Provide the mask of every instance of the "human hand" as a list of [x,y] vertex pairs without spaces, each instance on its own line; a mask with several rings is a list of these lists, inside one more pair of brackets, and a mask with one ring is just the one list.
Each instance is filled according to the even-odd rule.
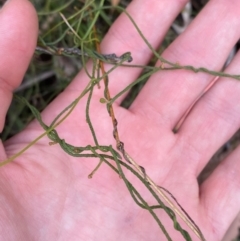
[[[220,79],[214,87],[200,100],[186,120],[179,133],[173,134],[172,129],[189,105],[211,80],[212,76],[204,74],[195,74],[189,71],[180,70],[168,72],[161,71],[152,76],[130,108],[126,110],[119,106],[123,98],[119,98],[113,105],[119,124],[119,133],[128,151],[140,165],[144,166],[148,174],[157,183],[170,191],[198,225],[207,240],[220,240],[239,209],[240,197],[238,190],[240,181],[238,159],[240,152],[239,148],[219,165],[210,177],[199,187],[197,181],[198,175],[218,148],[229,139],[238,128],[240,123],[239,114],[240,107],[239,100],[240,85],[236,80]],[[1,168],[1,199],[0,220],[2,228],[1,233],[1,240],[150,240],[158,240],[162,237],[158,227],[148,212],[137,207],[130,196],[122,180],[106,166],[102,165],[91,181],[87,177],[97,162],[70,157],[57,145],[50,147],[48,138],[44,137],[32,147],[13,162]],[[204,9],[183,34],[166,49],[162,56],[173,62],[205,67],[220,71],[232,47],[239,38],[240,12],[240,1],[212,0]],[[27,0],[10,0],[0,12],[0,42],[1,50],[0,69],[1,93],[0,128],[3,129],[5,116],[12,97],[12,92],[20,83],[35,48],[37,36],[37,19],[35,11]],[[157,47],[175,18],[187,1],[134,0],[127,9],[153,47]],[[151,56],[151,52],[125,15],[121,15],[104,39],[101,45],[103,53],[131,51],[135,64],[146,64]],[[92,137],[86,127],[84,103],[80,102],[73,112],[57,129],[60,136],[74,145],[86,145],[92,142]],[[80,72],[64,92],[55,99],[42,114],[45,123],[51,123],[52,119],[65,107],[61,103],[70,103],[77,97],[89,80],[84,73]],[[35,120],[22,132],[1,145],[1,161],[16,153],[44,131]],[[108,145],[112,137],[112,125],[104,107],[98,100],[103,97],[102,90],[95,89],[93,98],[92,111],[97,110],[100,115],[94,115],[94,125],[100,142]],[[136,78],[140,73],[140,69],[120,67],[111,73],[109,87],[113,96]],[[227,69],[227,73],[239,73],[240,56],[238,53]],[[174,230],[172,240],[183,240]],[[173,225],[167,221],[169,231]],[[160,213],[161,218],[167,218]]]

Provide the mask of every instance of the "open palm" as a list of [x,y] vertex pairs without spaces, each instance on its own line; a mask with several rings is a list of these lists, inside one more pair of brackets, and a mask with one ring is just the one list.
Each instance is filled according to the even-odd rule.
[[[120,137],[128,151],[140,165],[144,166],[148,173],[156,183],[170,190],[199,226],[207,240],[220,240],[239,209],[240,197],[238,190],[240,181],[240,165],[238,161],[240,153],[239,148],[219,165],[210,177],[199,187],[197,181],[197,176],[217,149],[238,129],[240,122],[240,86],[238,82],[230,79],[220,79],[214,87],[200,100],[186,120],[179,133],[175,134],[171,131],[175,124],[191,103],[211,80],[212,76],[201,73],[197,74],[182,70],[168,72],[162,71],[153,75],[128,111],[120,107],[121,98],[113,105],[118,120]],[[45,137],[13,162],[0,169],[1,195],[0,221],[1,225],[1,240],[154,240],[160,240],[161,233],[156,223],[148,213],[135,205],[121,179],[104,164],[91,181],[86,177],[96,165],[96,161],[70,157],[57,145],[49,146],[49,140]],[[212,0],[179,38],[170,45],[163,55],[167,60],[217,70],[221,69],[231,49],[239,38],[240,32],[240,1]],[[1,111],[0,128],[3,129],[5,116],[12,97],[12,92],[20,83],[35,48],[38,28],[35,10],[27,0],[10,0],[0,12],[0,84]],[[187,1],[133,0],[127,9],[153,47],[158,47],[169,27]],[[102,52],[121,54],[131,50],[134,64],[146,64],[152,54],[125,14],[121,15],[111,28],[101,44]],[[60,136],[73,145],[86,145],[93,142],[85,120],[84,103],[80,102],[71,115],[57,129]],[[77,97],[89,80],[84,72],[80,72],[64,92],[59,95],[46,109],[42,114],[44,122],[49,124],[64,107],[63,103],[70,103]],[[95,89],[91,109],[94,114],[94,125],[101,144],[114,144],[111,121],[104,106],[98,102],[103,95],[102,89]],[[35,120],[26,129],[0,146],[2,160],[22,149],[29,142],[42,133],[42,129]],[[109,88],[113,96],[140,75],[140,69],[120,67],[110,74]],[[240,56],[238,53],[227,69],[227,73],[239,73]],[[178,233],[172,240],[182,240]],[[167,226],[171,230],[172,224],[167,221]]]

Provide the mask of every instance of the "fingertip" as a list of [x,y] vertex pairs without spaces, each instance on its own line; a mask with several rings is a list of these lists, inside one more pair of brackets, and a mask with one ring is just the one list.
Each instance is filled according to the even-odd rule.
[[1,10],[0,15],[0,36],[2,36],[0,42],[1,56],[4,56],[0,60],[0,75],[1,79],[6,80],[9,86],[15,88],[19,85],[24,74],[27,68],[34,51],[37,39],[38,26],[37,15],[35,10],[32,4],[27,0],[8,0],[5,4]]

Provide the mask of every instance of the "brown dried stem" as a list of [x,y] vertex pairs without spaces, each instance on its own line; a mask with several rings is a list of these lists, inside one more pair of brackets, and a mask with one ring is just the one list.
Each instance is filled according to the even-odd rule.
[[202,98],[204,94],[208,92],[210,88],[214,85],[219,78],[219,76],[216,76],[207,86],[199,95],[192,103],[188,108],[186,111],[179,120],[173,129],[173,132],[176,133],[177,133],[183,124],[185,120],[197,102]]

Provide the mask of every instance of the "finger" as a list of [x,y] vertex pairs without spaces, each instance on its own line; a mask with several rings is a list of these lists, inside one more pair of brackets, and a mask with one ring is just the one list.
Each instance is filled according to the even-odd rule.
[[[226,231],[231,223],[238,213],[240,204],[240,194],[239,190],[240,178],[239,172],[240,172],[239,158],[240,154],[240,148],[236,150],[218,166],[206,181],[201,185],[200,190],[200,196],[201,206],[205,209],[206,213],[206,217],[208,217],[212,226],[212,230],[219,234],[219,238],[216,240],[221,240]],[[221,218],[218,217],[221,215]]]
[[[192,65],[196,67],[204,67],[215,70],[220,70],[233,46],[238,41],[240,29],[239,26],[240,22],[239,19],[240,7],[239,9],[240,1],[213,0],[209,2],[199,15],[195,19],[185,32],[176,39],[163,54],[163,57],[174,63],[178,62],[182,65]],[[151,79],[145,86],[131,108],[131,110],[140,114],[151,116],[155,114],[160,115],[168,127],[172,129],[178,120],[198,95],[207,85],[213,77],[209,75],[201,73],[196,74],[190,71],[178,70],[176,71],[161,71],[154,75]]]
[[38,26],[37,18],[36,13],[33,7],[29,1],[25,0],[9,0],[3,7],[0,11],[0,47],[1,51],[0,64],[0,101],[1,105],[0,112],[0,133],[3,128],[5,117],[11,101],[12,97],[12,92],[21,82],[25,72],[29,64],[30,60],[35,48],[37,36]]
[[[155,48],[159,45],[170,26],[187,1],[185,0],[180,1],[172,0],[164,1],[152,0],[148,1],[142,0],[136,0],[131,2],[126,10],[132,17],[139,28],[150,43]],[[131,52],[133,59],[132,64],[146,64],[149,60],[151,56],[151,52],[125,13],[123,13],[112,26],[101,44],[101,49],[102,53],[115,53],[119,55],[129,51]],[[138,76],[142,69],[134,68],[128,68],[120,67],[112,72],[109,76],[109,87],[112,96],[113,96],[129,84]],[[89,81],[82,71],[72,83],[67,90],[81,90]],[[117,100],[119,104],[123,98],[123,97]],[[99,91],[99,95],[102,95],[102,91]],[[109,65],[106,69],[110,69]]]
[[[179,133],[177,140],[182,143],[185,143],[186,153],[191,153],[193,162],[198,167],[194,170],[197,176],[206,164],[206,163],[217,150],[221,146],[238,130],[240,123],[240,85],[239,81],[228,78],[220,78],[216,84],[212,88],[199,102],[194,108],[184,123]],[[226,70],[227,73],[234,74],[239,73],[240,53],[238,53]],[[176,152],[179,151],[177,147]]]

